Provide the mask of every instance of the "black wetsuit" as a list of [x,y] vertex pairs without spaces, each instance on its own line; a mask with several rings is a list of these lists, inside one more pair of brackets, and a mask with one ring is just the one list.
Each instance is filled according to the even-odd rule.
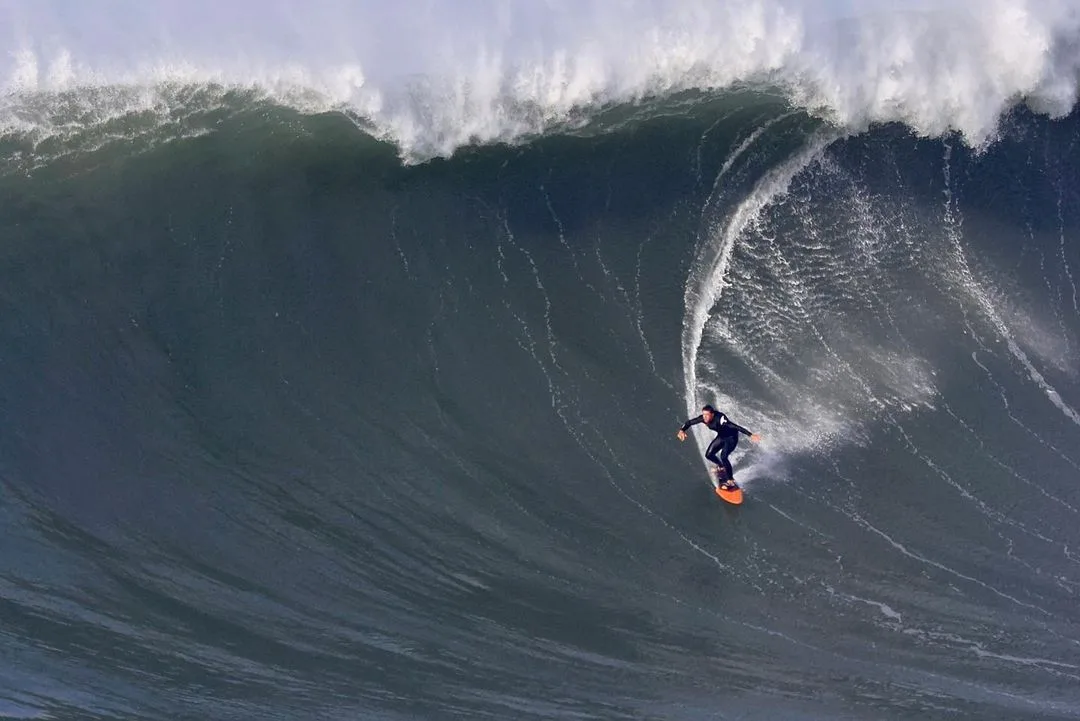
[[[705,455],[706,459],[722,467],[726,473],[725,478],[729,480],[733,478],[733,471],[728,456],[737,446],[739,433],[751,436],[751,432],[745,428],[734,423],[722,413],[717,411],[706,426],[718,434],[708,446]],[[699,416],[689,420],[681,427],[685,432],[690,426],[701,423],[705,423],[703,416]]]

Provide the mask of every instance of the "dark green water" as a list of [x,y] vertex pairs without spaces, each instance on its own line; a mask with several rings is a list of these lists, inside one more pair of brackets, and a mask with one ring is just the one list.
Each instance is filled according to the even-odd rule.
[[[69,719],[645,718],[692,719],[1077,718],[1080,714],[1080,534],[1078,237],[1080,198],[1076,116],[1053,122],[1017,113],[999,142],[978,154],[956,141],[920,140],[892,126],[845,139],[765,98],[683,102],[646,120],[616,110],[589,133],[461,152],[454,158],[408,167],[341,116],[303,117],[255,102],[168,126],[133,117],[108,130],[40,144],[8,136],[0,179],[0,514],[5,528],[0,564],[0,716]],[[715,402],[766,440],[735,455],[748,502],[736,510],[714,498],[696,447],[674,440],[676,428],[701,401]]]

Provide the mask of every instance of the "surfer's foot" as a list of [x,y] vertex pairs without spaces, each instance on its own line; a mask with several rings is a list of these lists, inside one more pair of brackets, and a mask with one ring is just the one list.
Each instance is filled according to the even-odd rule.
[[732,491],[738,489],[737,484],[732,480],[727,480],[723,485],[724,490]]

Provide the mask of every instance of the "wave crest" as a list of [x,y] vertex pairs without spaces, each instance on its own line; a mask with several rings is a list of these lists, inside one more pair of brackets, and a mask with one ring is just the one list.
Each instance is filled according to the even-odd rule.
[[11,131],[23,105],[47,97],[101,87],[140,88],[207,84],[252,91],[305,112],[343,110],[398,146],[404,158],[416,160],[449,155],[464,145],[514,141],[583,124],[600,109],[688,91],[721,92],[739,85],[779,87],[791,102],[854,132],[881,122],[902,122],[921,134],[961,133],[970,144],[981,145],[994,138],[1001,115],[1019,101],[1052,116],[1067,113],[1076,104],[1080,71],[1080,9],[1068,2],[964,1],[944,10],[916,1],[900,11],[891,3],[860,4],[858,15],[825,0],[685,3],[637,2],[473,3],[465,10],[449,1],[428,3],[422,8],[355,6],[342,2],[261,5],[241,22],[235,7],[209,2],[160,2],[149,8],[132,3],[123,31],[103,25],[93,10],[55,1],[11,5],[0,10],[0,22],[19,29],[0,66],[5,98],[0,106],[0,128]]

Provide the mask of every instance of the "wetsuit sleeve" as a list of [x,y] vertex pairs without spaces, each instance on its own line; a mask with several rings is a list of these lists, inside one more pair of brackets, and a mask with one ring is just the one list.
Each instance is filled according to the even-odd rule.
[[727,426],[728,425],[743,434],[749,436],[753,435],[752,432],[745,428],[728,420]]
[[703,417],[700,415],[696,417],[691,419],[690,419],[685,422],[681,428],[682,431],[686,431],[690,426],[704,422],[703,421]]

